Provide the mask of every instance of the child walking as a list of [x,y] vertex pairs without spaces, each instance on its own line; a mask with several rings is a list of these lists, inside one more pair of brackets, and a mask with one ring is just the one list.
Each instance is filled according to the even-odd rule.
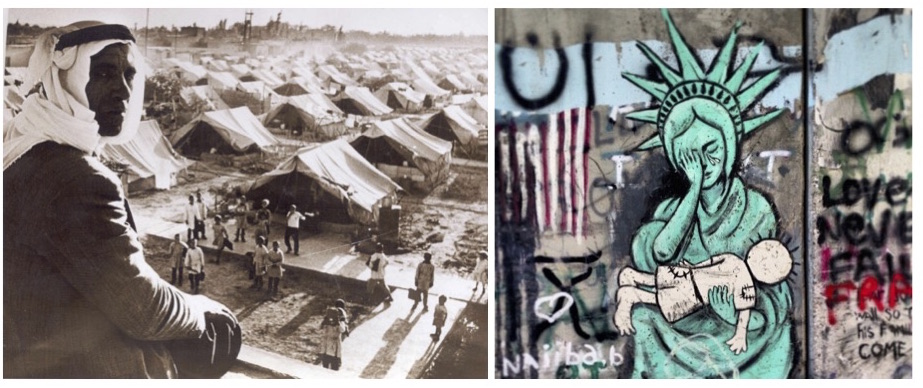
[[438,300],[439,304],[435,307],[434,311],[434,315],[433,324],[435,327],[435,333],[431,335],[433,342],[438,342],[441,336],[442,328],[445,324],[447,317],[447,310],[445,304],[448,298],[444,295],[441,295]]

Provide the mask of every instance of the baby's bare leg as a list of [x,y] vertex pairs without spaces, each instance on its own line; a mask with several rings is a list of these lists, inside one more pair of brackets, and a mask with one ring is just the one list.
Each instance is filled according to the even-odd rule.
[[632,286],[623,286],[617,291],[616,298],[617,305],[616,310],[613,316],[613,322],[621,335],[629,335],[634,333],[634,329],[631,323],[631,311],[633,306],[637,303],[652,304],[656,304],[656,298],[655,294]]
[[619,286],[648,286],[652,287],[655,286],[655,275],[641,272],[630,267],[626,267],[619,273],[618,282]]

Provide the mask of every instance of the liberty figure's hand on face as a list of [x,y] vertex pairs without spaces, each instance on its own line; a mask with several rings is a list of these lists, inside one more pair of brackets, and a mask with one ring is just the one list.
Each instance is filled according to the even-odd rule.
[[694,149],[683,151],[678,155],[677,162],[679,169],[682,171],[689,181],[694,189],[700,189],[702,186],[704,174],[704,167],[701,155]]

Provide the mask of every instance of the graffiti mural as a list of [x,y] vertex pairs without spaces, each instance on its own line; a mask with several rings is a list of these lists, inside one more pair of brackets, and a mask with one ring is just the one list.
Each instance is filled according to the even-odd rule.
[[496,260],[496,376],[500,378],[791,378],[912,377],[912,171],[911,15],[909,10],[771,10],[497,9],[496,14],[495,186]]
[[[813,100],[813,142],[815,151],[812,159],[811,200],[812,210],[808,220],[813,228],[812,264],[814,341],[811,351],[816,377],[891,378],[910,377],[912,369],[912,256],[912,129],[910,60],[910,14],[901,10],[816,10],[809,21],[818,28],[814,54],[818,68],[812,80],[817,92]],[[865,60],[856,62],[856,55],[861,55]],[[853,62],[849,68],[841,64]]]
[[[784,281],[790,273],[792,260],[787,248],[776,240],[778,223],[768,199],[758,191],[746,186],[735,172],[740,138],[753,132],[780,114],[779,109],[744,120],[741,116],[780,75],[779,68],[771,71],[742,88],[758,51],[752,51],[737,69],[730,67],[737,36],[736,26],[709,68],[703,69],[666,12],[662,11],[679,64],[678,70],[667,65],[641,42],[638,46],[657,67],[663,83],[625,72],[624,76],[659,100],[660,107],[633,112],[627,118],[656,124],[658,134],[638,147],[642,150],[662,148],[673,170],[683,175],[689,185],[685,192],[657,203],[653,216],[640,227],[632,239],[631,265],[620,273],[614,322],[621,334],[634,334],[635,361],[632,377],[665,377],[679,368],[687,376],[726,376],[784,378],[790,374],[792,355],[790,311],[792,295],[789,284]],[[720,354],[725,364],[702,370],[701,353]],[[677,349],[677,339],[695,343]],[[659,305],[659,309],[649,309],[647,305]],[[655,288],[650,292],[639,287]]]

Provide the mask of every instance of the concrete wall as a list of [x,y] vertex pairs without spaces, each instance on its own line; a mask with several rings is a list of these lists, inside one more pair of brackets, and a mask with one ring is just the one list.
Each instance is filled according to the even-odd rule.
[[[900,328],[909,329],[909,292],[894,271],[909,283],[910,133],[909,16],[877,16],[879,11],[729,10],[670,10],[670,14],[681,38],[671,37],[660,10],[496,10],[496,115],[497,333],[496,376],[508,378],[594,377],[841,377],[910,375],[910,341]],[[650,225],[682,218],[679,211],[655,212],[658,206],[687,196],[692,186],[682,169],[671,163],[662,146],[641,150],[649,139],[658,137],[658,125],[625,116],[663,105],[654,95],[673,91],[658,68],[636,42],[642,42],[671,68],[679,70],[679,58],[691,58],[707,74],[736,23],[740,22],[731,63],[736,70],[752,50],[756,55],[742,90],[768,74],[767,87],[741,110],[742,121],[772,114],[751,132],[719,141],[731,153],[731,170],[718,181],[740,181],[743,192],[765,199],[766,207],[733,205],[728,197],[714,196],[723,212],[743,214],[735,235],[695,245],[662,264],[678,264],[685,256],[694,261],[727,250],[744,258],[747,247],[762,239],[776,240],[789,251],[794,265],[780,284],[756,287],[759,299],[768,294],[777,299],[760,302],[752,310],[771,317],[764,328],[747,331],[749,350],[735,353],[728,344],[734,325],[722,322],[711,306],[700,307],[694,315],[669,324],[655,305],[630,310],[635,330],[630,335],[612,321],[620,303],[633,297],[629,286],[619,286],[618,274],[627,267],[654,273],[645,260],[644,239]],[[877,272],[837,253],[861,251],[857,226],[820,245],[815,220],[865,207],[865,200],[822,207],[823,175],[831,175],[831,195],[841,199],[845,176],[871,184],[882,175],[877,213],[892,208],[887,249],[894,257],[891,273],[872,239],[865,238],[882,270]],[[892,309],[885,291],[872,338],[857,340],[857,291],[868,274],[886,291],[894,283],[899,295]],[[861,154],[840,149],[843,124],[862,119],[881,124],[891,100],[902,117],[882,137],[872,133],[877,146]],[[845,49],[824,50],[825,44],[844,41],[858,48],[877,30],[878,41],[869,48],[907,47],[891,55],[862,56],[890,63],[858,66]],[[682,230],[699,233],[718,217],[695,214]],[[853,89],[865,85],[875,96],[875,106],[864,110]],[[832,287],[837,324],[828,323],[826,290]],[[651,93],[622,75],[628,72],[653,81]],[[751,219],[763,217],[771,228],[743,233]],[[845,352],[869,366],[869,370],[852,370]],[[878,325],[885,314],[902,311],[890,327]],[[828,116],[838,123],[839,132],[818,129],[822,120],[830,125]],[[835,259],[820,267],[825,247]],[[677,55],[676,41],[695,55]],[[870,31],[872,22],[885,24]]]
[[912,147],[911,29],[909,12],[898,10],[815,10],[809,19],[814,34],[812,54],[817,70],[813,77],[811,156],[810,213],[807,223],[814,234],[811,247],[813,335],[810,352],[814,375],[825,378],[842,377],[893,378],[910,377],[912,365],[911,309]]

